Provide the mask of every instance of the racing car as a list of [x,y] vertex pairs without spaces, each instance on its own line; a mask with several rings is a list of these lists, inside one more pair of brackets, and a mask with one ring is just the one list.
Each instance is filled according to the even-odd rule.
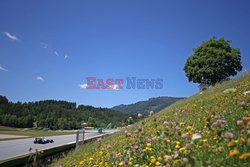
[[44,137],[40,138],[35,138],[33,143],[37,144],[41,144],[52,143],[54,142],[53,139],[49,139]]

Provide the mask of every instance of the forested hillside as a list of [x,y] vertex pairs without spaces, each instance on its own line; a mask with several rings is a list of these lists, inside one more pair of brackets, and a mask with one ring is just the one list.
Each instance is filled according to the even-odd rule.
[[140,101],[136,103],[127,105],[121,104],[123,105],[114,106],[112,109],[116,110],[133,115],[140,113],[144,115],[148,115],[150,111],[158,112],[159,111],[174,103],[179,100],[184,99],[183,97],[154,97],[156,98],[151,98],[148,100],[144,101]]
[[122,122],[123,124],[128,117],[128,115],[121,112],[106,108],[97,108],[90,106],[79,105],[78,108],[75,103],[64,101],[49,100],[34,102],[23,103],[19,102],[15,103],[9,102],[7,98],[3,96],[0,96],[0,125],[10,126],[13,127],[28,128],[35,127],[46,128],[54,130],[59,129],[73,129],[80,128],[82,122],[86,122],[90,126],[95,126],[93,127],[102,126],[102,127],[107,126],[112,127],[117,126],[121,126]]

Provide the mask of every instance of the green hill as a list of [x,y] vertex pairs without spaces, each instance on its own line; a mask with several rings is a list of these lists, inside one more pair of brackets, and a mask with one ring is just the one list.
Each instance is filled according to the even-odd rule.
[[236,166],[245,167],[249,166],[250,152],[250,131],[249,127],[250,121],[250,73],[233,80],[224,82],[216,85],[210,89],[186,99],[178,102],[150,117],[146,118],[130,127],[122,130],[114,135],[106,137],[100,141],[85,145],[81,148],[65,158],[58,161],[55,165],[70,166],[136,166],[140,167],[153,166],[210,166],[214,167],[231,166]]
[[140,113],[144,115],[149,115],[149,112],[152,111],[157,112],[165,108],[179,100],[184,99],[181,97],[153,97],[155,98],[151,98],[145,101],[141,101],[131,104],[126,105],[122,104],[117,106],[112,107],[112,109],[116,110],[133,115]]
[[74,129],[81,128],[81,123],[86,122],[90,126],[98,127],[102,126],[107,126],[112,127],[121,126],[126,120],[129,116],[127,114],[114,110],[106,108],[98,108],[90,106],[86,106],[82,105],[76,106],[76,103],[64,101],[49,100],[34,102],[23,103],[19,102],[15,103],[9,102],[7,98],[3,96],[0,96],[0,125],[22,128],[30,128],[34,127],[50,129],[54,130],[61,129]]

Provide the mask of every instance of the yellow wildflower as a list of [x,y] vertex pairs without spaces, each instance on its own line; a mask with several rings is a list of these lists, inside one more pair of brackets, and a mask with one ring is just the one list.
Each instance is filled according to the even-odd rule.
[[250,157],[250,152],[248,152],[241,154],[239,157],[239,159],[245,159],[249,157]]
[[207,139],[204,139],[201,141],[206,142],[207,142]]
[[123,162],[121,162],[117,165],[122,166],[123,166]]
[[147,143],[146,145],[147,147],[151,147],[151,143]]
[[185,149],[185,147],[183,147],[178,150],[180,151],[184,151]]
[[80,161],[79,165],[83,165],[84,163],[84,161]]
[[234,146],[234,142],[232,141],[231,141],[226,145],[229,147]]
[[192,126],[188,125],[186,129],[188,130],[192,130],[193,129]]
[[156,164],[157,166],[161,165],[161,163],[157,161]]
[[93,158],[91,157],[90,156],[89,161],[93,161]]
[[239,153],[237,149],[232,149],[234,150],[230,150],[229,153],[230,156],[234,156],[238,154]]
[[149,157],[151,158],[150,162],[154,164],[156,162],[156,158],[153,156]]

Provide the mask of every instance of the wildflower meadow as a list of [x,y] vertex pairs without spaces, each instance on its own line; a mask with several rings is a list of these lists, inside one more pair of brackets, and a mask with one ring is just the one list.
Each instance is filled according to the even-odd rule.
[[158,113],[153,114],[139,122],[129,127],[124,128],[119,132],[90,143],[84,145],[64,158],[60,159],[54,166],[102,167],[124,166],[133,167],[158,167],[181,166],[205,166],[210,167],[235,166],[246,167],[250,165],[250,131],[249,127],[250,123],[250,72],[236,79],[217,84],[212,88],[202,92],[198,93],[191,97],[178,102]]

